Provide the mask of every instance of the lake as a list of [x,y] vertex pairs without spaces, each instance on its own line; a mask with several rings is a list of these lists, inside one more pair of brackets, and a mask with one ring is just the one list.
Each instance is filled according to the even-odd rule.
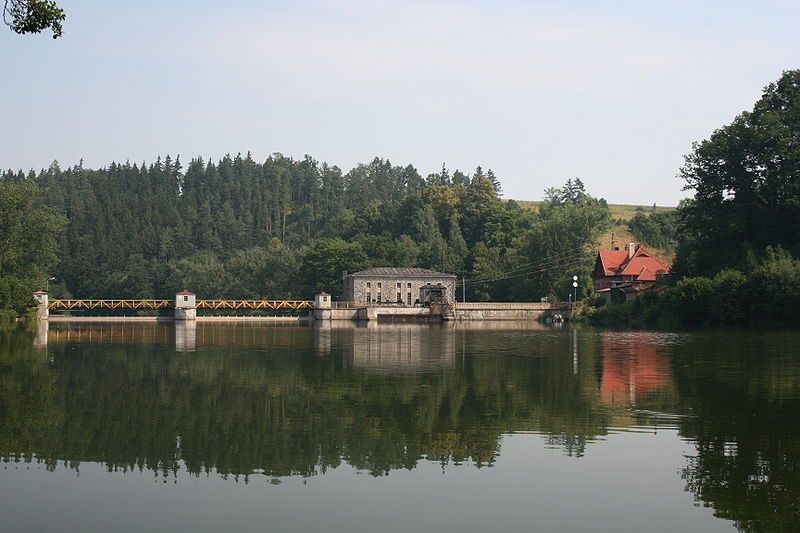
[[37,331],[0,331],[0,505],[3,531],[382,531],[570,531],[796,531],[800,522],[800,333],[603,331],[522,323],[327,325],[323,327],[257,322],[129,323],[43,323]]

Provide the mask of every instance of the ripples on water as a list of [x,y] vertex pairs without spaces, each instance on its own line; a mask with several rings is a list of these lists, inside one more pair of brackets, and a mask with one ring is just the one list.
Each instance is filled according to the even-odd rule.
[[[670,531],[722,530],[791,531],[800,520],[800,337],[796,333],[596,331],[513,323],[423,325],[405,324],[300,326],[250,323],[203,323],[53,324],[35,334],[3,332],[0,342],[0,497],[11,503],[10,524],[36,529],[75,529],[86,501],[70,499],[78,484],[111,509],[123,508],[112,496],[116,491],[170,523],[169,508],[200,501],[208,502],[194,531],[222,526],[209,512],[238,508],[237,529],[260,529],[265,512],[286,530],[308,530],[324,523],[329,530],[531,530],[536,523],[545,530]],[[61,511],[61,523],[25,511],[27,490]],[[175,488],[169,494],[136,487],[140,476]],[[234,491],[229,486],[250,486],[262,479],[274,492]],[[137,516],[126,525],[168,530]],[[109,527],[98,517],[97,530]]]

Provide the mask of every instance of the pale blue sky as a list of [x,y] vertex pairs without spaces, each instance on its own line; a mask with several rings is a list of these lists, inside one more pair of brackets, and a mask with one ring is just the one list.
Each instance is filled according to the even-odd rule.
[[0,28],[2,118],[0,124],[0,168],[38,168],[56,159],[65,167],[81,160],[94,168],[115,160],[150,161],[160,154],[213,157],[250,150],[259,161],[274,151],[301,158],[305,152],[346,170],[379,154],[398,164],[412,163],[425,175],[443,164],[471,172],[478,164],[495,169],[509,198],[539,199],[544,188],[580,176],[592,193],[614,202],[674,205],[684,194],[675,175],[690,146],[753,105],[763,86],[779,77],[782,70],[800,67],[800,1],[730,2],[478,2],[404,2],[108,1],[58,0],[67,13],[63,37],[19,36]]

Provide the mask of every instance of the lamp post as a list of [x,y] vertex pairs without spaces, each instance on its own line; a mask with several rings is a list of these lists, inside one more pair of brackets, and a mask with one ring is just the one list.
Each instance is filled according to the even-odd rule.
[[49,281],[55,280],[57,278],[53,277],[48,277],[48,279],[46,281],[46,291],[49,295]]
[[573,278],[573,282],[572,284],[574,291],[573,305],[577,304],[577,294],[578,280],[578,276],[574,274]]

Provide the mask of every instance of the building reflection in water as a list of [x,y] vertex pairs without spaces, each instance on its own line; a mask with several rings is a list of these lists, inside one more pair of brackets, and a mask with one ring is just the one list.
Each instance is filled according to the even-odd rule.
[[77,322],[63,322],[43,323],[47,336],[47,340],[51,343],[102,343],[107,344],[154,345],[168,345],[175,342],[174,332],[170,322],[154,321],[81,321]]
[[351,341],[344,346],[344,363],[349,366],[383,372],[432,371],[445,368],[453,368],[455,361],[455,339],[454,328],[437,324],[422,328],[417,324],[384,324],[368,323],[364,326],[351,329]]
[[47,348],[48,342],[49,322],[45,320],[41,320],[43,321],[38,321],[36,334],[34,338],[33,345],[34,349],[43,349]]
[[637,407],[637,402],[644,396],[649,396],[662,390],[670,384],[670,370],[667,358],[659,353],[659,347],[664,344],[658,333],[646,332],[629,332],[605,331],[601,334],[602,370],[599,389],[601,401],[609,405],[623,407]]
[[185,321],[175,321],[175,348],[176,352],[194,352],[196,349],[197,325],[196,321],[192,320]]

